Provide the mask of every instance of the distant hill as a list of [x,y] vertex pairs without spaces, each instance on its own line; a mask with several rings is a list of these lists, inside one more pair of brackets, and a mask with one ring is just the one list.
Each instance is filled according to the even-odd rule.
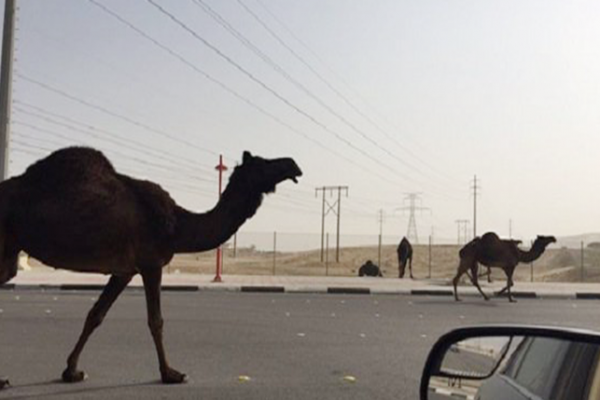
[[557,239],[558,243],[557,243],[559,247],[578,248],[581,246],[582,241],[586,247],[591,243],[600,243],[600,233],[587,233],[585,234],[575,235],[571,236],[559,237]]

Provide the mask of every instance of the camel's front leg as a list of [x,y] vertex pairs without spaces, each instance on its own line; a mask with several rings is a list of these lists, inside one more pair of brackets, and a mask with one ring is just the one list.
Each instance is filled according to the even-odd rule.
[[413,279],[414,279],[413,273],[412,270],[412,255],[408,260],[409,264],[409,268],[410,278]]
[[163,319],[161,313],[160,295],[162,272],[161,268],[154,267],[141,272],[145,289],[148,317],[148,323],[156,348],[158,355],[161,377],[163,383],[181,383],[186,381],[186,375],[179,372],[169,366],[167,361],[163,343]]
[[101,295],[88,314],[83,330],[77,343],[67,360],[67,366],[62,375],[63,382],[79,382],[86,378],[86,374],[82,371],[76,370],[80,354],[93,331],[101,324],[108,311],[116,299],[120,295],[132,278],[132,276],[119,276],[113,275],[110,279],[108,283],[105,287]]

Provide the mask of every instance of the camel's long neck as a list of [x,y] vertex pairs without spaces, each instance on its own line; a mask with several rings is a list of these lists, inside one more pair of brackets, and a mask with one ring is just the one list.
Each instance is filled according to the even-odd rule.
[[530,250],[528,251],[519,250],[519,261],[525,263],[530,263],[536,260],[544,253],[546,246],[542,243],[535,241]]
[[228,240],[239,228],[244,222],[254,214],[260,205],[262,198],[262,194],[252,193],[241,191],[228,187],[216,207],[205,213],[195,213],[179,208],[177,214],[177,225],[174,243],[174,253],[182,253],[199,252],[214,249]]

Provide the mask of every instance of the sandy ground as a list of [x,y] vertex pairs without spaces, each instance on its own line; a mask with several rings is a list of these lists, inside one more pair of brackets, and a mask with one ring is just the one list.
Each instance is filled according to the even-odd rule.
[[[235,255],[231,249],[224,250],[223,269],[226,274],[247,275],[355,276],[360,266],[369,259],[378,264],[379,258],[377,245],[369,247],[345,247],[340,249],[339,262],[336,262],[335,250],[331,250],[324,257],[325,261],[321,262],[321,250],[298,252],[262,252],[247,248],[237,249]],[[581,280],[581,249],[556,248],[547,250],[542,257],[533,264],[534,281],[563,282],[576,282]],[[454,245],[439,245],[431,247],[431,254],[428,245],[416,245],[414,249],[413,273],[417,277],[429,277],[430,273],[432,278],[450,278],[454,276],[458,263],[458,252],[461,247]],[[205,253],[177,255],[166,269],[170,272],[199,273],[209,274],[215,271],[216,251],[210,251]],[[585,249],[584,254],[584,277],[587,282],[600,281],[600,249]],[[396,246],[383,246],[380,258],[384,276],[395,278],[398,274]],[[516,281],[530,281],[532,272],[531,264],[521,264],[516,271]],[[503,271],[493,268],[492,277],[500,279],[504,278]]]
[[[337,262],[335,249],[331,250],[323,255],[325,261],[321,261],[321,250],[295,252],[285,252],[259,251],[249,248],[238,248],[236,252],[227,248],[223,252],[223,272],[227,274],[242,275],[342,276],[356,276],[360,266],[369,259],[382,267],[384,277],[398,277],[398,265],[395,245],[382,246],[380,258],[377,246],[353,247],[344,247],[340,249],[339,262]],[[582,281],[581,249],[550,248],[532,265],[523,263],[517,268],[516,281],[531,281],[532,277],[537,282],[577,282]],[[459,245],[435,245],[430,248],[426,245],[415,245],[414,250],[413,273],[417,278],[433,278],[450,279],[457,273]],[[176,255],[166,269],[167,273],[189,273],[210,274],[215,272],[216,256],[215,250],[202,253]],[[583,277],[585,282],[600,282],[600,249],[586,248],[583,253],[584,265]],[[500,269],[492,269],[492,278],[503,279],[505,275]],[[41,263],[31,259],[28,264],[34,268],[40,267]]]

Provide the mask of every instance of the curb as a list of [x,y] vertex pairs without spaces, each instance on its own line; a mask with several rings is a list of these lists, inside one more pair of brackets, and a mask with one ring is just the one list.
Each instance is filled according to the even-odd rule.
[[[427,297],[453,297],[453,291],[446,289],[413,289],[403,288],[397,289],[360,287],[328,286],[300,286],[296,285],[284,286],[242,285],[233,286],[191,285],[164,285],[161,290],[165,292],[231,292],[254,293],[280,293],[303,294],[338,294],[361,295],[405,295]],[[18,284],[11,283],[0,286],[0,291],[59,291],[64,292],[103,291],[104,285],[100,284]],[[514,291],[512,294],[514,298],[527,299],[559,299],[582,300],[600,300],[600,292],[567,292],[549,293],[530,291]],[[125,290],[131,292],[143,292],[143,286],[128,286]],[[471,293],[461,293],[461,297],[481,297],[478,292]],[[506,293],[498,296],[495,292],[492,297],[507,298]]]

